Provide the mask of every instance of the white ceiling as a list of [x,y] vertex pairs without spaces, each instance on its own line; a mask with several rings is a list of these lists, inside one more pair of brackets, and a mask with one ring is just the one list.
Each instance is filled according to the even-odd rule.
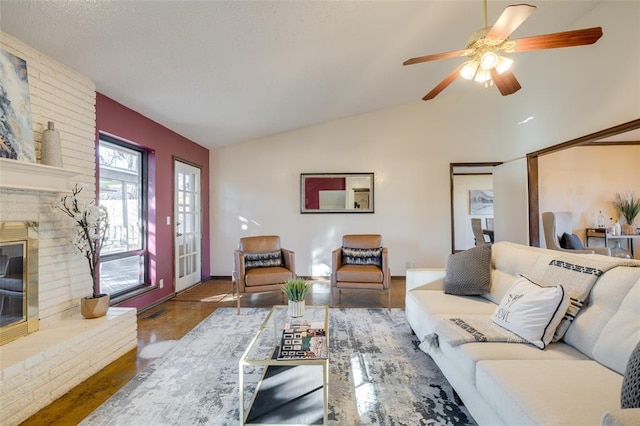
[[[150,118],[205,147],[222,146],[409,102],[418,101],[463,60],[455,58],[403,67],[402,62],[410,57],[461,49],[470,33],[482,27],[482,1],[273,1],[52,1],[2,0],[0,4],[0,29],[93,80],[99,92]],[[512,38],[577,29],[573,23],[592,9],[599,1],[560,1],[536,0],[537,12],[512,34]],[[488,1],[488,21],[490,26],[511,2]],[[431,103],[456,91],[475,90],[475,83],[457,80]],[[544,66],[542,61],[531,61],[531,66]]]

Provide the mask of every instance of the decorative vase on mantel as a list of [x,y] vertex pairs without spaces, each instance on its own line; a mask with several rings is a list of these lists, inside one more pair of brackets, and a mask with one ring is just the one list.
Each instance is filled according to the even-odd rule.
[[101,294],[96,297],[91,296],[85,297],[81,299],[81,313],[84,318],[88,319],[99,318],[105,316],[109,308],[110,304],[110,298],[109,294]]
[[62,168],[63,166],[60,137],[59,132],[55,130],[55,123],[49,120],[47,129],[43,131],[41,146],[41,164]]

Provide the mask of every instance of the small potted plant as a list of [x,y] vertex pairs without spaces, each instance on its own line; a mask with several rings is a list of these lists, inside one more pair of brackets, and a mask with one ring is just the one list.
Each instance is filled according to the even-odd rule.
[[640,198],[636,198],[632,192],[627,192],[623,194],[618,193],[614,202],[615,207],[625,219],[626,224],[622,226],[622,234],[627,235],[631,235],[635,234],[634,220],[640,213]]
[[282,287],[282,290],[288,299],[288,314],[292,317],[300,317],[304,315],[305,302],[305,298],[311,286],[302,278],[294,278],[286,281]]
[[91,201],[82,207],[78,196],[82,190],[81,186],[75,185],[71,195],[66,195],[60,199],[60,204],[55,206],[70,217],[74,219],[76,228],[76,234],[72,242],[79,252],[87,259],[93,286],[93,295],[81,298],[81,312],[84,318],[97,318],[105,315],[109,307],[110,299],[109,295],[99,293],[98,275],[99,271],[98,265],[100,253],[106,237],[109,226],[108,215],[106,208]]

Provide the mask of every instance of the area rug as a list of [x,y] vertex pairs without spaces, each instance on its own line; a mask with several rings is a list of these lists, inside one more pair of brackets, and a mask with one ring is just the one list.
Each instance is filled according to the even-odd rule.
[[[465,407],[455,403],[452,388],[429,356],[418,348],[419,342],[408,326],[403,309],[331,308],[330,313],[330,343],[329,420],[332,425],[469,425],[476,424]],[[259,326],[268,313],[267,308],[243,308],[239,317],[233,308],[219,308],[184,337],[161,358],[154,362],[84,420],[82,425],[239,425],[238,361]]]

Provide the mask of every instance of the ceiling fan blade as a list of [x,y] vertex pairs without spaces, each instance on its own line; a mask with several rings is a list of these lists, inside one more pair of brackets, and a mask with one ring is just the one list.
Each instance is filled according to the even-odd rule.
[[516,43],[514,51],[517,52],[529,51],[556,48],[569,47],[593,44],[603,35],[602,27],[595,27],[585,29],[563,32],[547,34],[529,37],[514,40]]
[[465,50],[459,50],[457,51],[447,52],[412,58],[404,62],[403,65],[410,65],[418,63],[453,57],[463,56]]
[[506,96],[514,93],[521,89],[521,86],[513,73],[509,70],[505,71],[500,75],[494,67],[491,71],[491,76],[494,83],[499,90],[502,95]]
[[463,64],[461,64],[443,80],[428,93],[422,98],[425,101],[430,100],[434,98],[454,81],[458,76]]
[[530,16],[535,12],[536,8],[537,7],[525,4],[518,5],[512,5],[507,7],[484,38],[498,40],[506,40],[511,34],[514,31]]

